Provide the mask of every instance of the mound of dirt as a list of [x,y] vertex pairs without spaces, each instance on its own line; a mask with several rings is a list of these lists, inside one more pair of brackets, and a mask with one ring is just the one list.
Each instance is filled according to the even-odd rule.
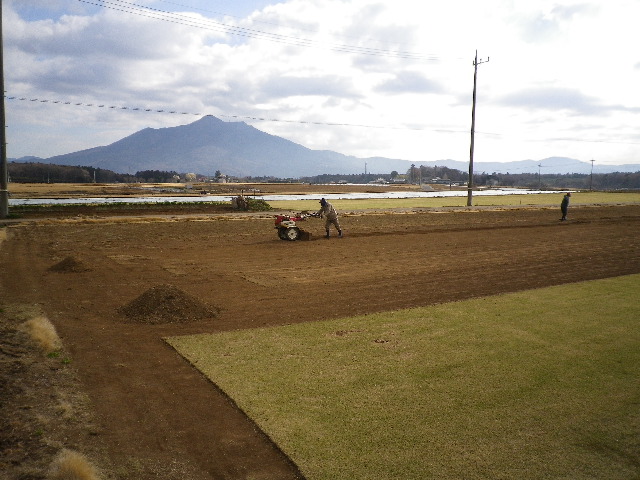
[[183,323],[215,317],[219,310],[205,304],[174,286],[166,284],[154,286],[126,305],[117,310],[130,321],[138,323],[153,324],[176,323]]
[[76,273],[81,272],[90,271],[90,268],[85,265],[80,261],[73,257],[69,256],[49,268],[49,271],[61,273]]

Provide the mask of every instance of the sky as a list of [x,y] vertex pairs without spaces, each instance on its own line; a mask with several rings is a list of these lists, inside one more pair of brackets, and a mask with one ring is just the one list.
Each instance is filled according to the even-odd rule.
[[30,156],[48,157],[109,144],[145,128],[161,128],[189,124],[208,114],[226,121],[243,121],[259,129],[316,150],[330,150],[363,158],[378,156],[414,161],[469,160],[474,82],[476,72],[474,162],[500,162],[565,157],[602,165],[640,164],[640,28],[640,0],[535,0],[451,0],[444,2],[405,0],[189,0],[3,0],[2,4],[7,155],[11,158]]

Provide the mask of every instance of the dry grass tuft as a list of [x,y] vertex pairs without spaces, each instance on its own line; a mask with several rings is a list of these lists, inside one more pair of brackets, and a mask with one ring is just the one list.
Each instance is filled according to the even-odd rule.
[[44,316],[37,316],[24,323],[24,327],[34,341],[37,342],[46,353],[50,353],[60,349],[62,345],[61,341],[52,323]]
[[50,468],[49,475],[49,480],[99,480],[100,476],[96,468],[87,460],[85,456],[77,452],[67,449],[63,449],[55,458]]

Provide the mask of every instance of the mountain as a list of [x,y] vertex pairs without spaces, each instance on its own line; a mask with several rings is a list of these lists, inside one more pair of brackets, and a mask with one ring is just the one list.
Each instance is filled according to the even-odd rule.
[[[283,138],[268,134],[242,122],[225,122],[213,116],[207,116],[187,125],[158,129],[146,128],[111,144],[47,158],[27,157],[12,161],[27,162],[39,162],[63,165],[88,166],[110,170],[119,173],[133,173],[146,170],[157,170],[214,175],[217,170],[232,176],[270,176],[282,178],[295,178],[325,174],[354,174],[366,172],[377,173],[406,172],[412,164],[430,166],[443,166],[464,171],[468,171],[468,162],[452,160],[418,162],[380,157],[360,158],[326,150],[312,150]],[[541,160],[528,160],[504,163],[496,162],[475,162],[473,172],[482,173],[591,173],[592,164],[568,158],[552,157]],[[640,165],[606,166],[593,164],[594,173],[627,172],[640,171]]]
[[[147,128],[106,146],[98,147],[48,158],[44,162],[62,165],[80,165],[106,169],[121,173],[133,173],[137,171],[150,170],[176,171],[181,173],[192,172],[212,176],[218,170],[225,174],[233,176],[273,176],[283,178],[292,178],[329,173],[350,173],[363,172],[364,160],[334,152],[312,150],[285,139],[265,133],[243,122],[225,122],[215,117],[207,116],[188,125],[157,129]],[[404,166],[404,160],[381,159],[371,163],[385,172]]]

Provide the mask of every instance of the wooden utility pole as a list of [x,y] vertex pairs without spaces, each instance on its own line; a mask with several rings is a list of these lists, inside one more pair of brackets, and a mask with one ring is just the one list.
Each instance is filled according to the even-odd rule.
[[0,105],[0,218],[7,218],[9,213],[8,210],[8,171],[6,147],[6,136],[5,105],[4,74],[3,59],[2,6],[2,1],[0,0],[0,90],[2,93],[2,102]]
[[473,171],[474,149],[475,118],[476,99],[477,69],[478,65],[489,61],[489,56],[486,61],[478,61],[477,49],[476,51],[475,58],[473,63],[474,67],[474,84],[473,91],[472,114],[471,132],[470,153],[468,189],[467,206],[472,206],[473,190]]

